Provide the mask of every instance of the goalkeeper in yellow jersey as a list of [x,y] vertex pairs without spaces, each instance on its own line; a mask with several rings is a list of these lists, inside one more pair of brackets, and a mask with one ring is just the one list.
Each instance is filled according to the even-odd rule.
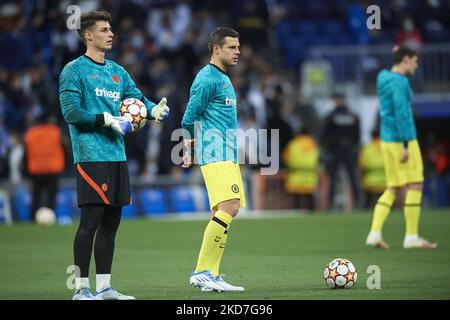
[[402,188],[406,187],[406,196],[404,206],[404,213],[406,225],[406,232],[403,244],[403,248],[437,248],[436,244],[419,237],[419,220],[421,209],[423,182],[423,164],[411,107],[412,91],[407,77],[414,74],[418,66],[417,62],[418,56],[416,52],[406,47],[394,48],[393,57],[393,67],[389,70],[382,70],[377,76],[377,91],[380,101],[380,120],[381,145],[385,167],[387,183],[387,188],[378,200],[375,206],[371,230],[366,240],[366,244],[374,247],[385,248],[389,247],[382,237],[382,227],[391,210],[397,196]]
[[[211,56],[210,63],[200,70],[191,86],[189,103],[182,120],[182,127],[189,132],[189,137],[185,137],[185,144],[195,150],[195,155],[201,169],[206,186],[213,215],[205,230],[197,264],[190,277],[189,284],[199,287],[204,291],[244,291],[243,287],[230,285],[219,275],[219,267],[226,244],[229,230],[232,221],[241,207],[245,207],[245,201],[242,179],[238,162],[236,134],[237,124],[236,96],[233,86],[227,73],[229,68],[237,64],[239,55],[239,33],[229,28],[221,27],[216,29],[210,34],[209,45]],[[191,167],[194,155],[189,153],[185,154],[183,167]]]

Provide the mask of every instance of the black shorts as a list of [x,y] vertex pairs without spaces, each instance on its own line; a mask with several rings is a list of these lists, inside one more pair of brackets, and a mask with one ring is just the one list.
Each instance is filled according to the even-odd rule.
[[80,162],[75,165],[76,169],[77,183],[77,199],[79,207],[86,204],[102,204],[120,207],[131,204],[131,190],[127,162]]

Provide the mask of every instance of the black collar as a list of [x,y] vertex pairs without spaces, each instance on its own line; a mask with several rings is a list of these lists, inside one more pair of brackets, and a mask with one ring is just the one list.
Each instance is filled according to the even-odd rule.
[[208,64],[214,67],[222,73],[226,75],[228,74],[216,65],[211,63]]
[[104,63],[100,63],[94,60],[88,56],[86,55],[84,55],[82,56],[88,59],[94,63],[101,66],[105,66],[105,61]]

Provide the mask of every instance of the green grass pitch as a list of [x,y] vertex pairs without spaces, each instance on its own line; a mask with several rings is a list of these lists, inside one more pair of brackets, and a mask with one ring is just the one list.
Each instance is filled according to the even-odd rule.
[[[207,218],[199,221],[159,220],[140,219],[123,221],[118,232],[112,278],[113,286],[124,293],[133,295],[140,299],[184,300],[195,299],[254,299],[258,300],[279,299],[450,299],[450,212],[446,210],[431,210],[423,209],[421,224],[421,233],[431,240],[439,242],[436,250],[402,249],[404,222],[402,211],[395,210],[385,224],[384,239],[392,245],[389,251],[365,247],[365,240],[370,224],[372,215],[368,212],[336,213],[285,216],[263,219],[236,218],[231,227],[227,247],[222,262],[221,271],[230,283],[245,286],[245,293],[219,293],[203,292],[188,285],[188,278],[196,261]],[[67,282],[71,283],[70,275],[65,272],[72,263],[72,242],[77,226],[76,222],[73,226],[61,226],[43,227],[28,225],[0,226],[0,299],[71,299],[73,292],[66,287]],[[358,280],[355,287],[349,290],[334,290],[327,288],[323,278],[323,269],[328,262],[337,257],[349,258],[358,270]],[[371,275],[366,272],[369,265],[378,265],[381,271],[381,289],[368,290],[367,281]],[[91,267],[91,287],[95,288],[95,268],[92,258]]]

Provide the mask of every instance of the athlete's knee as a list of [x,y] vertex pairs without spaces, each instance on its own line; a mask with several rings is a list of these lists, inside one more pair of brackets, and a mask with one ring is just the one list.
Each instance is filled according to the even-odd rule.
[[99,228],[101,228],[109,232],[114,232],[118,229],[120,222],[120,220],[118,220],[112,217],[108,216],[104,216],[101,221],[99,225]]
[[97,224],[90,222],[89,223],[81,224],[79,226],[77,232],[77,236],[92,238],[93,238],[98,228],[98,224]]
[[78,230],[79,233],[92,235],[96,232],[100,224],[101,219],[102,215],[102,208],[98,206],[93,205],[81,206],[81,213],[80,222]]
[[228,200],[223,202],[219,204],[219,210],[224,211],[228,213],[232,216],[234,217],[238,214],[240,207],[240,200],[238,199],[231,199],[233,200]]

